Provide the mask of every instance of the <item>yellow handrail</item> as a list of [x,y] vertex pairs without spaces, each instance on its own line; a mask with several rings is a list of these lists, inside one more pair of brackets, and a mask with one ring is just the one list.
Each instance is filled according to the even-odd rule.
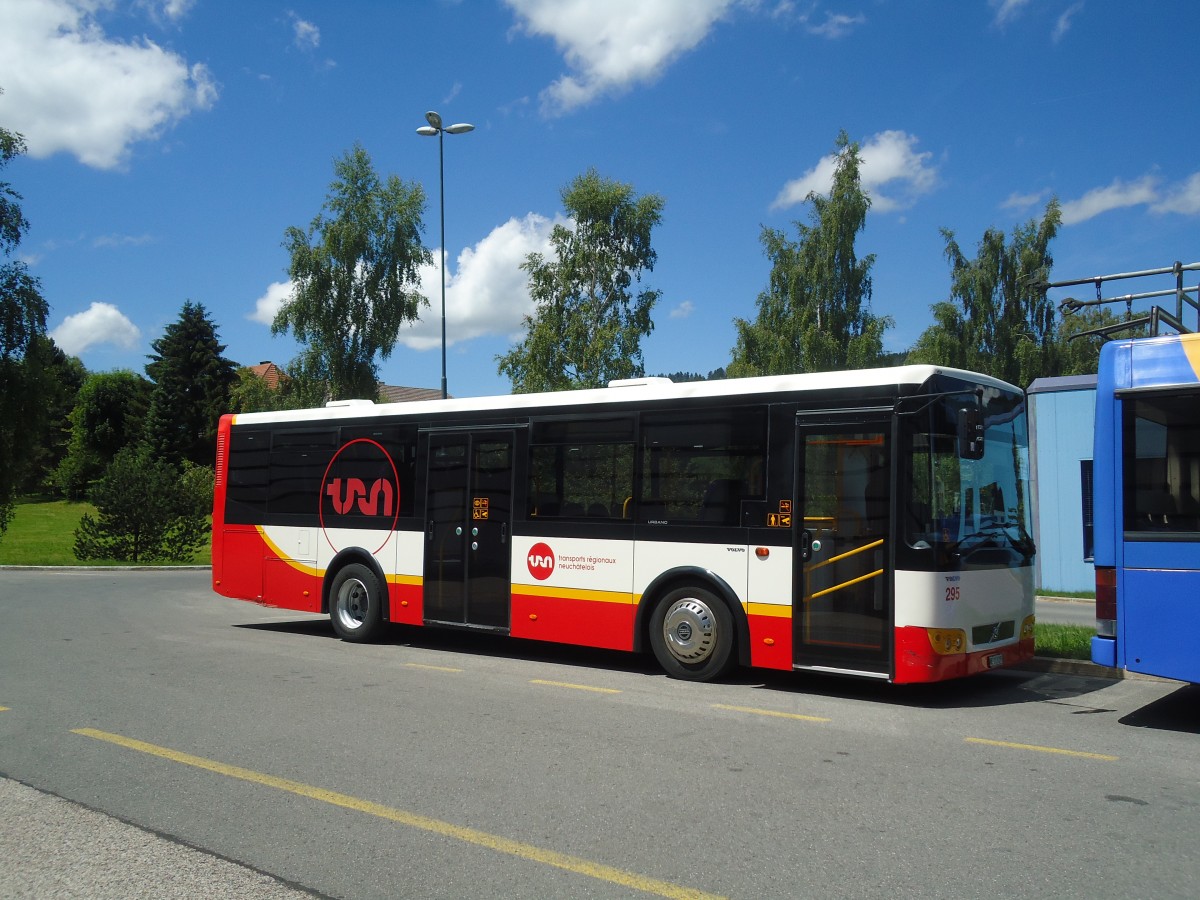
[[880,576],[883,572],[883,568],[832,587],[811,594],[806,600],[813,600],[853,585]]
[[817,569],[840,561],[866,551],[880,547],[885,543],[883,538],[858,548],[851,550],[808,567],[806,571],[811,572]]

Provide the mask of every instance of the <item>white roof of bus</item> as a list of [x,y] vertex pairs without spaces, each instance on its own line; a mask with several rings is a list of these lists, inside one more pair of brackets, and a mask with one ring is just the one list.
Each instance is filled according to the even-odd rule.
[[547,407],[556,408],[614,403],[692,398],[710,398],[884,386],[919,385],[939,373],[987,386],[1020,393],[1020,388],[986,375],[951,368],[928,365],[907,365],[897,367],[675,383],[666,378],[644,378],[612,383],[604,388],[555,392],[442,399],[379,404],[366,400],[337,401],[325,407],[274,412],[238,414],[235,421],[239,424],[325,420],[392,414],[415,415],[457,412],[535,411]]

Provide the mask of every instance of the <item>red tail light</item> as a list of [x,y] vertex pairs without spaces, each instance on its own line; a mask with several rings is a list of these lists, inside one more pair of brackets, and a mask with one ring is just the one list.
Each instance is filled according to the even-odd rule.
[[1115,620],[1117,616],[1116,569],[1112,567],[1105,567],[1097,566],[1095,570],[1096,580],[1096,620]]

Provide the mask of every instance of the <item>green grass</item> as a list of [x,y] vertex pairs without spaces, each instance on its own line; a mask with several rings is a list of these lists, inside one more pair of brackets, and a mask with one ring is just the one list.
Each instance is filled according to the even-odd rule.
[[1035,652],[1037,656],[1071,659],[1091,660],[1091,638],[1097,633],[1095,628],[1078,625],[1056,624],[1036,622],[1035,627]]
[[[63,501],[23,502],[16,505],[13,518],[5,534],[0,537],[0,565],[59,566],[100,565],[129,565],[129,563],[112,560],[91,560],[81,563],[73,554],[74,533],[84,512],[95,514],[95,509],[91,504]],[[189,563],[197,565],[208,565],[211,561],[211,548],[205,544]]]

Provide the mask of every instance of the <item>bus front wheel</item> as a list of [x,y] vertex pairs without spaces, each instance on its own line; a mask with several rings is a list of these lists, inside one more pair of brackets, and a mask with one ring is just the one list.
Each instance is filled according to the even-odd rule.
[[377,637],[382,627],[382,593],[379,581],[374,572],[366,566],[358,563],[351,563],[340,570],[334,580],[330,590],[329,607],[332,625],[339,638],[351,642],[367,642]]
[[707,589],[689,586],[673,590],[664,596],[655,607],[650,623],[650,640],[653,651],[659,663],[669,676],[685,680],[706,681],[719,677],[729,670],[734,660],[735,629],[732,615],[723,601]]

